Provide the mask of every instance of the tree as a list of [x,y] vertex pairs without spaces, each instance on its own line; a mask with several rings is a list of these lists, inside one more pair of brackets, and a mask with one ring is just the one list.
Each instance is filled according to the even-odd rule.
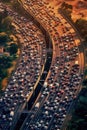
[[82,19],[78,19],[75,23],[76,26],[79,31],[79,32],[83,38],[85,38],[86,41],[87,39],[87,20]]
[[9,16],[6,17],[2,20],[2,24],[4,28],[9,29],[11,28],[12,20],[13,19]]
[[11,0],[3,0],[3,2],[11,2]]
[[0,12],[0,24],[4,18],[7,17],[8,13],[7,15],[7,10],[5,8],[4,11]]
[[2,55],[4,56],[0,57],[0,68],[5,69],[10,67],[11,65],[11,61],[10,57]]
[[14,43],[13,42],[10,46],[9,50],[11,55],[16,54],[18,49],[18,45]]
[[3,17],[3,13],[0,13],[0,24],[1,24]]
[[2,79],[6,77],[7,75],[7,71],[2,69],[0,69],[0,78]]
[[83,86],[87,86],[87,79],[84,79],[83,82]]
[[8,39],[8,37],[6,33],[5,32],[1,32],[3,33],[0,33],[0,45],[3,45],[3,43],[6,43]]
[[71,18],[72,9],[73,9],[72,5],[69,4],[65,2],[63,2],[61,6],[62,11],[63,11],[68,18]]
[[62,8],[63,9],[67,9],[65,10],[69,9],[73,9],[72,5],[69,4],[65,2],[63,2],[61,6]]
[[84,73],[86,77],[87,73],[87,68]]

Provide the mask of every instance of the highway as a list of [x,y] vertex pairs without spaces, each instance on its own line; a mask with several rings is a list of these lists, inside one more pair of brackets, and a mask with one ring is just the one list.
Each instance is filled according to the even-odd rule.
[[[72,26],[66,21],[61,14],[56,15],[51,7],[49,7],[47,3],[43,1],[35,0],[37,1],[21,0],[23,8],[27,11],[26,12],[33,16],[36,21],[46,30],[46,34],[48,34],[50,41],[52,38],[52,44],[53,48],[51,48],[50,64],[44,68],[48,59],[47,56],[49,54],[49,50],[46,46],[48,44],[44,36],[40,30],[33,22],[21,16],[7,7],[8,14],[13,17],[16,28],[15,32],[17,36],[22,44],[22,48],[21,57],[19,63],[15,72],[12,76],[11,80],[8,85],[6,90],[3,95],[0,99],[0,107],[1,105],[0,112],[0,128],[3,130],[13,130],[22,112],[25,107],[27,102],[30,100],[33,93],[36,88],[41,85],[41,90],[38,96],[37,92],[36,100],[33,104],[23,124],[20,129],[23,130],[59,130],[61,129],[69,111],[78,93],[81,88],[82,76],[84,63],[83,56],[79,51],[78,45],[80,44],[80,40]],[[45,68],[46,70],[47,70],[45,79],[43,77]],[[2,7],[5,8],[5,5]]]
[[[83,68],[80,57],[80,52],[79,54],[78,46],[80,43],[80,41],[78,37],[76,40],[75,34],[76,36],[75,31],[69,23],[59,14],[57,15],[60,17],[56,17],[49,14],[52,11],[48,9],[44,5],[45,2],[39,2],[38,0],[34,2],[30,1],[31,2],[26,1],[22,1],[23,3],[24,8],[30,13],[34,15],[35,13],[35,17],[48,31],[53,40],[53,55],[52,66],[51,64],[52,69],[49,72],[47,78],[45,82],[47,82],[47,87],[41,91],[41,93],[38,98],[36,104],[39,103],[39,108],[36,108],[36,106],[33,107],[32,111],[34,111],[35,115],[33,113],[33,119],[31,120],[29,120],[28,116],[27,118],[23,125],[21,129],[27,130],[28,128],[29,130],[36,129],[40,130],[51,129],[61,129],[64,119],[66,116],[72,104],[75,97],[75,90],[76,92],[80,89],[81,77],[81,71]],[[56,28],[58,24],[58,29],[59,31],[57,32]],[[60,118],[59,119],[58,121],[58,117],[56,121],[56,115]],[[56,60],[56,58],[59,63],[59,64],[55,62]],[[57,84],[59,84],[57,89],[56,83]],[[44,17],[43,19],[41,16],[41,15]],[[57,25],[53,24],[56,23],[57,23]],[[58,98],[57,95],[56,95],[58,92]],[[51,90],[52,92],[52,93],[50,92]],[[36,13],[33,12],[35,11]],[[57,49],[56,47],[57,44]],[[77,86],[79,87],[74,87]],[[55,123],[52,122],[54,122],[55,120]],[[34,5],[35,3],[35,7]],[[43,11],[42,9],[43,7]],[[50,19],[50,23],[49,21]],[[79,65],[80,63],[80,67]],[[67,77],[66,75],[67,73]]]
[[7,129],[7,130],[11,129],[12,130],[20,116],[27,102],[32,95],[34,90],[37,85],[44,70],[45,65],[47,57],[46,47],[46,43],[43,35],[41,31],[34,25],[33,21],[29,20],[28,20],[22,16],[19,15],[15,12],[14,12],[6,6],[1,3],[0,3],[4,10],[6,8],[8,12],[9,15],[13,18],[14,24],[16,28],[14,31],[15,31],[15,34],[19,39],[22,45],[21,51],[21,55],[19,61],[16,71],[13,73],[8,85],[2,97],[0,97],[0,128],[4,130]]

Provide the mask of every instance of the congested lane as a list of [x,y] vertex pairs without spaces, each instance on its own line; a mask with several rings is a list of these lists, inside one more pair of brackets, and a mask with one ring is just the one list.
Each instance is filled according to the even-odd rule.
[[31,95],[33,92],[34,87],[37,82],[39,82],[40,76],[42,75],[47,56],[46,51],[46,45],[43,34],[41,32],[31,20],[27,20],[27,19],[19,15],[15,12],[14,12],[6,6],[1,3],[0,2],[0,6],[4,8],[2,9],[7,9],[8,13],[13,19],[13,23],[16,29],[15,30],[15,35],[20,39],[18,40],[22,43],[21,52],[20,58],[18,62],[17,68],[13,74],[5,91],[1,97],[0,98],[0,129],[5,130],[5,129],[8,130],[12,128],[16,124],[17,120],[18,117],[19,119],[19,116],[24,108],[28,99]]
[[[53,45],[53,57],[50,69],[47,76],[45,81],[37,100],[36,101],[31,110],[31,112],[24,123],[24,124],[21,129],[28,130],[34,130],[32,129],[39,130],[53,130],[55,129],[60,130],[72,103],[76,97],[76,93],[78,90],[80,86],[81,80],[81,74],[80,69],[81,71],[80,65],[78,45],[79,41],[78,37],[76,38],[76,34],[74,30],[60,14],[59,14],[57,18],[51,8],[51,6],[49,10],[46,6],[47,3],[41,2],[37,0],[29,1],[28,0],[22,5],[27,5],[23,7],[28,9],[27,10],[27,11],[31,11],[34,16],[35,14],[36,19],[44,26],[49,33],[52,39]],[[39,82],[40,76],[42,75],[46,61],[47,54],[45,42],[43,36],[38,28],[30,21],[21,16],[20,15],[20,18],[18,14],[13,12],[8,8],[8,13],[13,17],[15,26],[17,27],[16,32],[17,32],[17,36],[20,40],[22,44],[22,48],[21,57],[19,60],[19,63],[15,72],[12,76],[11,81],[10,81],[6,90],[3,95],[0,99],[0,125],[1,129],[5,130],[5,129],[9,130],[11,127],[11,130],[16,123],[17,116],[23,109],[26,103],[30,98],[34,91],[35,87],[37,87],[36,83]],[[45,8],[44,6],[45,3]]]
[[80,43],[80,41],[74,30],[70,24],[69,24],[59,13],[57,17],[50,6],[49,9],[46,5],[48,4],[43,1],[37,1],[39,0],[34,1],[22,0],[24,8],[30,13],[35,16],[35,17],[46,29],[49,33],[52,39],[53,45],[53,57],[51,67],[47,77],[44,83],[43,88],[36,102],[36,105],[32,107],[33,114],[31,114],[31,119],[29,115],[21,128],[23,130],[34,130],[32,129],[39,130],[48,130],[52,129],[53,130],[55,129],[60,130],[66,117],[67,113],[68,113],[71,106],[76,97],[77,92],[80,88],[81,86],[80,85],[82,76],[80,70],[84,67],[79,64],[82,64],[80,58],[84,58],[78,56],[80,55],[78,46]]

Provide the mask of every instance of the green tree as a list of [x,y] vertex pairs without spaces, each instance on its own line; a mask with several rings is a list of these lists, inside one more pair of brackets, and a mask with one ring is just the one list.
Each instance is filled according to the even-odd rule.
[[10,57],[2,55],[4,56],[0,57],[0,68],[3,69],[9,68],[11,65],[11,61]]
[[71,7],[73,6],[65,2],[63,2],[61,6],[61,8],[63,12],[67,17],[71,19],[71,15],[73,7]]
[[6,77],[7,77],[7,71],[0,68],[0,79],[2,79]]
[[61,6],[63,10],[64,9],[73,9],[72,5],[69,4],[65,2],[63,2]]
[[87,79],[84,79],[83,82],[83,86],[87,86]]
[[16,54],[18,49],[18,45],[14,43],[13,42],[10,46],[9,51],[11,55]]
[[3,2],[11,2],[11,0],[3,0]]
[[2,21],[2,24],[4,28],[9,29],[11,28],[12,22],[12,18],[9,16],[5,17]]
[[3,43],[6,43],[8,39],[8,37],[6,33],[5,32],[1,32],[3,33],[0,33],[0,45],[3,45]]
[[87,39],[87,20],[82,19],[78,19],[75,23],[76,26],[79,31],[79,32],[83,38],[85,38],[86,41]]

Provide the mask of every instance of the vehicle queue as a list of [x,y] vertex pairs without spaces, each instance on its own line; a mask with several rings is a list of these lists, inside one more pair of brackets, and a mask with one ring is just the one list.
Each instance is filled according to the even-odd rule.
[[44,84],[41,92],[36,103],[37,104],[32,107],[33,115],[31,112],[31,119],[29,115],[24,123],[21,128],[21,130],[60,130],[62,127],[65,119],[73,103],[76,98],[78,91],[79,91],[82,79],[80,62],[79,57],[79,50],[78,46],[79,42],[80,42],[78,37],[76,37],[76,33],[70,24],[59,14],[58,13],[58,18],[54,12],[53,13],[53,8],[49,7],[47,2],[37,0],[33,1],[28,0],[22,1],[25,9],[26,9],[30,12],[29,13],[33,14],[38,21],[44,26],[49,33],[51,37],[53,40],[53,57],[50,70]]
[[[53,41],[53,57],[50,70],[42,88],[41,93],[35,105],[32,109],[34,112],[31,117],[27,117],[27,119],[23,127],[24,130],[55,130],[53,129],[60,130],[62,127],[63,123],[70,108],[75,98],[81,83],[81,76],[79,58],[79,52],[75,37],[75,36],[72,35],[76,33],[75,32],[72,28],[62,16],[56,17],[54,12],[53,12],[51,7],[47,8],[45,4],[49,4],[42,1],[30,1],[26,0],[24,4],[26,4],[31,11],[35,16],[48,31]],[[8,85],[6,90],[3,95],[0,99],[0,128],[4,130],[7,129],[7,130],[13,125],[12,122],[14,118],[18,113],[19,108],[20,104],[24,104],[22,103],[27,101],[26,96],[28,96],[31,91],[33,92],[33,87],[37,81],[38,78],[41,74],[42,65],[46,64],[45,63],[46,57],[46,47],[45,42],[43,36],[36,26],[34,26],[33,22],[28,20],[23,17],[18,15],[18,14],[13,12],[10,10],[8,10],[9,15],[13,17],[15,25],[17,26],[17,30],[15,30],[22,43],[22,48],[21,54],[17,68],[10,81]]]
[[15,28],[14,32],[15,34],[18,38],[20,42],[21,46],[21,53],[20,57],[18,61],[18,64],[15,71],[12,75],[7,87],[0,98],[0,129],[3,130],[9,130],[12,125],[16,122],[18,114],[21,113],[23,105],[24,104],[26,103],[28,97],[32,95],[30,94],[33,93],[34,85],[38,82],[38,78],[42,75],[44,66],[46,61],[46,45],[45,40],[42,33],[41,32],[31,20],[27,20],[27,19],[19,15],[15,12],[14,12],[10,9],[6,7],[1,3],[0,2],[0,6],[4,8],[2,9],[6,9],[7,8],[8,15],[12,17]]

